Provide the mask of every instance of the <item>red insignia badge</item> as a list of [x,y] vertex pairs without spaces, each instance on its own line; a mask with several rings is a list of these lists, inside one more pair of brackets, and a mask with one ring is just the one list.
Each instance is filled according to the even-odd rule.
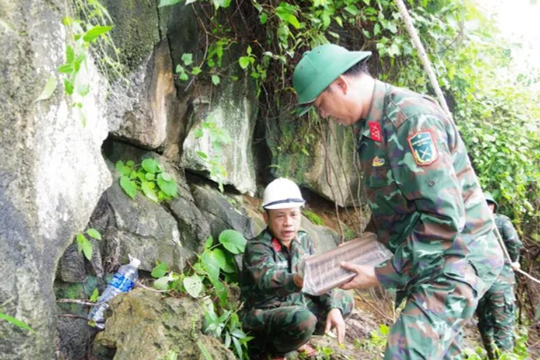
[[380,142],[382,142],[381,128],[379,123],[377,122],[368,122],[369,127],[370,131],[370,138],[375,141]]
[[276,252],[280,252],[282,247],[280,242],[275,238],[273,238],[272,243],[273,247]]

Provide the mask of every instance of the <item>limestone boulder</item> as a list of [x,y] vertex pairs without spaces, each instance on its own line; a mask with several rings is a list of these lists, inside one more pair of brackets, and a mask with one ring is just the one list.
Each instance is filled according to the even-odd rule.
[[223,194],[214,188],[207,185],[192,185],[192,192],[196,205],[207,220],[209,224],[212,236],[216,239],[223,230],[233,229],[243,234],[246,239],[254,237],[255,233],[253,221],[248,215],[245,209],[233,198]]
[[104,351],[98,347],[103,347],[115,350],[114,360],[153,360],[162,358],[167,354],[175,353],[178,359],[207,359],[209,354],[211,359],[235,359],[233,353],[224,347],[220,341],[201,333],[202,329],[203,311],[201,307],[201,302],[189,297],[165,297],[161,294],[142,289],[136,289],[128,293],[117,296],[111,301],[110,314],[105,323],[105,330],[97,335],[94,346],[99,353]]
[[[3,275],[0,285],[0,301],[2,312],[19,319],[33,328],[33,334],[4,321],[0,322],[0,351],[3,359],[54,359],[54,343],[56,324],[56,315],[53,283],[59,258],[73,241],[76,233],[83,231],[100,196],[111,183],[111,177],[101,155],[101,145],[107,134],[108,126],[103,115],[105,107],[103,101],[105,91],[103,80],[96,70],[90,55],[87,64],[79,75],[91,82],[90,93],[81,99],[84,120],[72,105],[73,100],[63,94],[62,79],[56,69],[63,63],[66,45],[66,33],[61,21],[68,14],[63,11],[69,8],[68,2],[59,0],[26,2],[18,0],[11,1],[1,0],[0,50],[5,55],[0,57],[0,115],[0,151],[2,158],[0,165],[0,271]],[[58,86],[48,99],[36,101],[50,77],[55,79]]]
[[[192,126],[183,144],[183,151],[180,165],[188,170],[204,174],[210,179],[224,185],[231,185],[242,193],[254,195],[256,189],[255,176],[255,165],[252,144],[257,112],[254,99],[247,95],[248,82],[247,81],[223,81],[218,90],[217,99],[211,99],[211,93],[204,93],[193,100],[192,110],[189,114],[189,122]],[[230,140],[229,142],[223,141],[222,132],[226,133]]]

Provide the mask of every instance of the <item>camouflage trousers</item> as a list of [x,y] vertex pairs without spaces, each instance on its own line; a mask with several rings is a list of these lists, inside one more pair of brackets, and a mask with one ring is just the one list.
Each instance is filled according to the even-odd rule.
[[[305,306],[299,305],[283,306],[267,309],[253,309],[246,313],[243,318],[243,325],[244,329],[250,336],[254,336],[254,345],[267,351],[273,354],[281,355],[291,351],[295,350],[307,342],[314,333],[323,333],[326,323],[326,317],[328,313],[328,309],[324,309],[314,301],[306,296],[305,299]],[[334,290],[334,298],[344,318],[350,314],[354,306],[354,300],[352,296],[344,291],[340,290]]]
[[498,350],[507,351],[511,351],[514,346],[515,336],[514,332],[515,314],[515,306],[514,285],[507,283],[496,283],[487,291],[479,302],[476,313],[478,317],[478,326],[484,346],[490,359],[496,359],[499,357]]
[[[488,287],[478,277],[472,265],[467,265],[460,275],[444,271],[439,275],[426,282],[414,285],[409,291],[406,300],[406,305],[389,334],[387,347],[385,353],[385,360],[438,359],[461,359],[461,328],[474,314],[479,296]],[[475,284],[474,288],[469,284]]]

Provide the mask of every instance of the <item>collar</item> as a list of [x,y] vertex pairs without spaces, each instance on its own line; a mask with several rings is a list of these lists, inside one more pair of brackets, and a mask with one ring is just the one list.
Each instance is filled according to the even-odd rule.
[[[386,96],[390,89],[390,85],[375,79],[370,106],[367,115],[355,124],[358,133],[375,141],[381,141],[381,129],[384,110],[386,106]],[[379,131],[377,136],[377,130]]]

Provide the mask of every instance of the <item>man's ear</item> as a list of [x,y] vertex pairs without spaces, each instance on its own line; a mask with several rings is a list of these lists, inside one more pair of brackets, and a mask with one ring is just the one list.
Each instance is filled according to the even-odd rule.
[[340,90],[341,91],[346,95],[348,92],[349,84],[347,80],[344,76],[340,75],[335,81],[335,83]]
[[263,218],[266,224],[268,225],[268,213],[266,210],[263,214]]

